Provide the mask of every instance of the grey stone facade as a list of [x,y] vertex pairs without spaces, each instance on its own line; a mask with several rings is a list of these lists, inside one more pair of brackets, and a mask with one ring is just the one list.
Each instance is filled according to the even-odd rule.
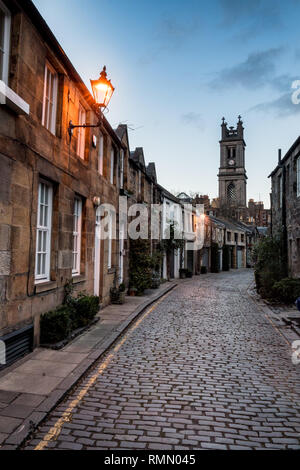
[[295,277],[300,277],[300,171],[300,136],[294,143],[282,159],[280,150],[278,164],[270,175],[272,187],[271,194],[272,226],[272,235],[282,232],[284,247],[286,253],[288,269],[288,275]]

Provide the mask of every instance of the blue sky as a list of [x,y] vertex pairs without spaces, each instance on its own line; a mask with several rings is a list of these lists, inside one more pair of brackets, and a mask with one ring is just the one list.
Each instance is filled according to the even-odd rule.
[[292,82],[300,77],[300,49],[299,32],[300,0],[213,0],[209,2],[200,0],[151,0],[33,0],[35,4],[88,87],[90,78],[97,78],[104,63],[116,90],[111,100],[108,119],[114,128],[120,122],[128,124],[131,147],[143,146],[146,162],[155,161],[160,184],[173,191],[192,191],[216,197],[218,193],[217,177],[219,162],[220,119],[224,116],[229,125],[236,125],[237,117],[241,113],[245,128],[246,152],[246,166],[248,177],[247,198],[262,199],[269,208],[270,180],[266,177],[276,165],[278,147],[285,153],[300,133],[300,106],[292,103]]

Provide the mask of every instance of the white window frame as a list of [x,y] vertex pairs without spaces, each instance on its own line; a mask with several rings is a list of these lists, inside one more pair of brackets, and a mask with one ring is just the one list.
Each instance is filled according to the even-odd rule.
[[[82,127],[78,127],[77,132],[77,154],[80,158],[84,160],[85,154],[85,133],[86,129]],[[78,114],[78,125],[85,125],[86,123],[86,111],[84,107],[81,103],[79,103]]]
[[296,168],[297,184],[297,197],[300,197],[300,155],[297,159],[296,164]]
[[[51,133],[55,135],[56,131],[56,124],[57,102],[58,76],[55,70],[47,60],[45,65],[44,80],[43,106],[42,125],[48,129]],[[47,87],[49,75],[52,82],[52,91],[50,95],[47,95]],[[50,116],[50,103],[52,106],[52,111]],[[47,100],[48,102],[48,108],[47,105]]]
[[98,159],[98,171],[100,175],[103,175],[103,163],[104,157],[103,153],[104,147],[104,139],[102,134],[100,134],[99,139]]
[[1,0],[0,1],[0,9],[4,14],[4,36],[3,34],[4,39],[3,50],[1,49],[2,54],[3,52],[3,58],[2,71],[0,71],[0,78],[4,83],[8,84],[9,61],[10,51],[10,42],[11,20],[11,14],[9,10],[4,4]]
[[[52,218],[53,196],[53,188],[52,184],[44,180],[40,180],[38,190],[38,199],[37,222],[36,245],[35,281],[35,283],[48,282],[50,279],[51,245]],[[40,248],[39,240],[42,233],[45,234],[46,240],[43,240],[44,246]],[[40,257],[44,255],[45,259],[44,264],[45,268],[43,272],[37,268],[42,267],[42,262]],[[42,188],[47,188],[48,194],[47,203],[46,205],[45,190],[42,197]]]
[[108,231],[108,258],[107,265],[108,269],[111,269],[112,265],[112,229],[113,217],[111,212],[109,212]]
[[82,223],[82,200],[80,197],[76,196],[74,200],[73,221],[73,236],[72,259],[72,275],[75,276],[80,275],[81,251],[81,245]]
[[110,169],[110,183],[113,184],[114,184],[114,165],[115,155],[115,151],[113,147],[111,149]]
[[122,148],[120,151],[120,189],[123,189],[124,185],[124,151]]

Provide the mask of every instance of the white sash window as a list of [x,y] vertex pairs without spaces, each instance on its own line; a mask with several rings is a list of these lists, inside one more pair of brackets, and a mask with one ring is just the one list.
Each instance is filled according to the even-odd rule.
[[44,282],[50,280],[50,266],[51,244],[51,235],[52,213],[52,207],[53,189],[51,184],[45,181],[41,181],[39,184],[38,197],[37,229],[36,246],[36,257],[35,278],[36,282]]
[[10,47],[10,37],[11,19],[11,15],[8,9],[1,0],[0,1],[0,79],[7,84],[8,80],[9,57]]
[[57,84],[58,80],[57,78],[57,74],[52,66],[47,62],[46,63],[45,67],[44,84],[43,109],[42,123],[51,133],[55,135],[56,127],[56,120],[57,98]]
[[73,253],[72,275],[79,275],[80,273],[81,246],[81,237],[82,215],[82,200],[77,196],[74,201],[73,224],[73,248],[72,255]]

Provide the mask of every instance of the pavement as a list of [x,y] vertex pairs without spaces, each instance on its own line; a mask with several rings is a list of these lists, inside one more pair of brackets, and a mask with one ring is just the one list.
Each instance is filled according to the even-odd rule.
[[6,369],[0,372],[0,449],[16,449],[30,433],[63,398],[68,391],[75,385],[82,376],[105,352],[117,339],[120,335],[143,310],[175,286],[176,282],[168,282],[161,285],[159,289],[147,291],[147,295],[132,297],[127,296],[124,305],[110,305],[99,311],[100,320],[88,330],[60,350],[38,348],[33,352]]
[[[276,323],[270,310],[252,295],[253,271],[241,270],[196,276],[183,282],[144,311],[138,319],[93,366],[82,379],[48,415],[23,446],[24,449],[86,450],[103,449],[112,451],[120,449],[192,450],[201,449],[219,450],[280,449],[300,449],[300,365],[292,362],[292,338],[288,329]],[[72,351],[76,354],[85,353],[80,348]]]

